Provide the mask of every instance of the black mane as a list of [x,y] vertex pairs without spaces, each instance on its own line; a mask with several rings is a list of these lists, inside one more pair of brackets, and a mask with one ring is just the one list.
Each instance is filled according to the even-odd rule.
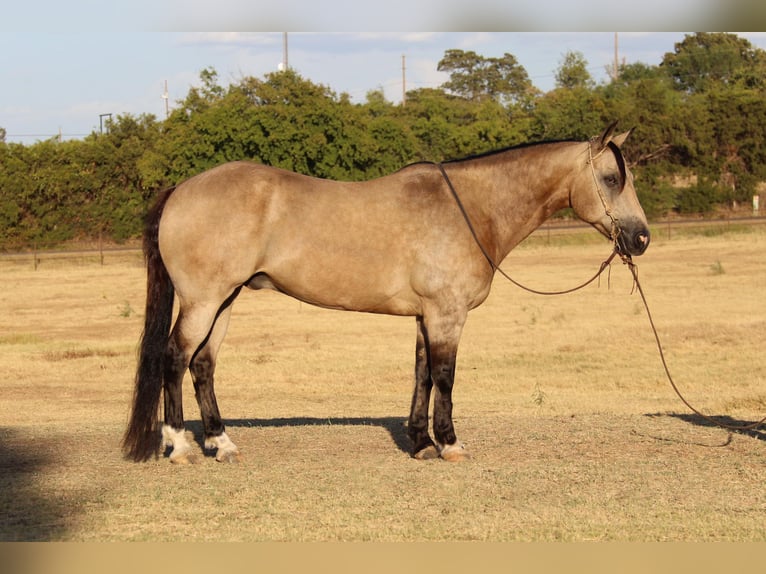
[[578,140],[546,140],[548,141],[532,142],[528,142],[502,148],[479,153],[469,156],[442,161],[445,164],[457,163],[490,157],[511,151],[520,150],[543,145],[561,143],[574,143]]
[[549,140],[537,142],[528,142],[502,148],[482,152],[468,156],[458,158],[443,160],[441,162],[425,160],[415,162],[408,164],[400,169],[405,169],[413,166],[422,165],[431,165],[439,163],[444,164],[452,164],[470,161],[490,157],[512,151],[549,144],[564,143],[575,143],[579,140]]
[[[398,171],[420,165],[440,165],[456,164],[491,157],[512,151],[550,144],[567,143],[580,143],[580,140],[565,139],[563,140],[548,140],[536,142],[528,142],[502,148],[487,151],[459,158],[444,160],[440,162],[435,161],[423,160],[408,164],[396,171]],[[607,145],[614,155],[619,169],[621,180],[621,189],[626,184],[626,163],[620,148],[610,140]]]

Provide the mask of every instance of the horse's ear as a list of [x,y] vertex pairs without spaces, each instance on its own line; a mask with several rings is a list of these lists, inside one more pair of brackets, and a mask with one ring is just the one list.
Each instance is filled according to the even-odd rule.
[[599,139],[599,151],[605,148],[610,141],[611,141],[618,122],[614,121],[608,126],[601,135]]
[[632,132],[635,128],[632,128],[627,131],[621,134],[615,136],[610,140],[620,149],[628,137]]

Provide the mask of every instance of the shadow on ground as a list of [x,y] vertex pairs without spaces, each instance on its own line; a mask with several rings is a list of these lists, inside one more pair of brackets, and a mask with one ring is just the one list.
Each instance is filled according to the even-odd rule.
[[[226,427],[264,428],[285,427],[328,426],[375,426],[384,428],[389,434],[395,445],[403,452],[409,454],[411,449],[411,442],[407,435],[406,418],[402,417],[330,417],[326,418],[308,417],[287,417],[283,418],[261,419],[252,418],[248,419],[235,419],[223,420]],[[202,425],[200,421],[187,422],[187,429],[193,432],[196,441],[202,446],[204,442]]]
[[54,465],[59,463],[53,453],[60,452],[59,445],[27,436],[13,428],[0,428],[0,541],[46,541],[62,539],[66,532],[66,518],[74,510],[68,507],[57,493],[42,490],[40,486],[40,475]]
[[734,418],[727,415],[713,415],[708,418],[695,414],[662,413],[646,414],[645,416],[659,418],[663,417],[674,418],[695,426],[710,428],[719,428],[734,433],[739,434],[760,440],[766,440],[766,423],[755,429],[749,429],[743,428],[753,424],[756,421],[746,421]]

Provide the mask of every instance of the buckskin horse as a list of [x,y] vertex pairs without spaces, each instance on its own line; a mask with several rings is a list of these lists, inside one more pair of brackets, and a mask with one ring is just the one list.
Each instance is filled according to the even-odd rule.
[[[416,317],[417,328],[415,382],[408,423],[413,458],[458,461],[470,456],[456,437],[452,417],[452,393],[458,344],[468,311],[480,305],[488,296],[497,264],[554,212],[567,207],[615,243],[615,251],[626,256],[643,254],[649,243],[649,228],[620,148],[630,132],[615,134],[615,122],[589,141],[564,141],[529,144],[444,163],[418,162],[386,176],[363,182],[342,182],[320,179],[250,162],[237,161],[217,166],[161,193],[147,217],[143,243],[147,267],[146,311],[130,418],[122,443],[125,458],[141,462],[158,455],[161,446],[170,447],[169,461],[183,464],[195,457],[185,436],[181,385],[187,367],[190,371],[203,424],[205,449],[216,449],[217,461],[237,461],[240,452],[226,434],[213,389],[217,353],[227,331],[233,302],[243,288],[276,290],[304,302],[327,308]],[[429,433],[429,407],[433,390],[433,439]],[[159,425],[159,402],[164,390],[164,424]],[[174,295],[178,297],[178,314],[173,324]]]

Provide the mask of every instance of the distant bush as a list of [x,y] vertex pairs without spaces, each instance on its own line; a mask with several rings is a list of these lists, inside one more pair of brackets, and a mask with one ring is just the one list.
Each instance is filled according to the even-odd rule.
[[677,190],[675,205],[675,209],[678,213],[686,215],[695,214],[708,214],[712,212],[716,206],[721,200],[721,194],[717,185],[707,180],[702,179],[694,186]]

